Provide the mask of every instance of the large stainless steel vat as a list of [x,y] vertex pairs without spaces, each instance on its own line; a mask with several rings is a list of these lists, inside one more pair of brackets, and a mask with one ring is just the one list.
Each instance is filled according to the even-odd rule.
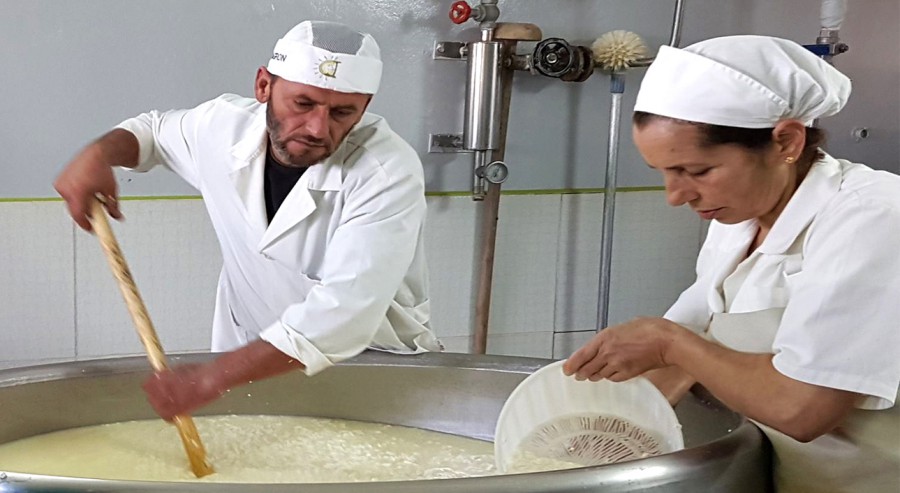
[[[755,426],[696,391],[675,408],[683,427],[686,449],[672,454],[612,465],[546,473],[446,480],[302,485],[263,484],[162,483],[96,480],[34,475],[0,470],[0,492],[113,492],[158,491],[209,492],[275,492],[302,491],[306,493],[507,492],[525,493],[552,492],[763,492],[770,491],[770,454],[767,442]],[[196,414],[256,414],[320,416],[405,425],[487,440],[491,440],[499,412],[508,395],[525,376],[551,361],[542,359],[444,354],[405,356],[369,352],[310,379],[298,372],[244,386]],[[149,372],[145,358],[121,358],[22,368],[0,371],[0,443],[57,430],[113,422],[155,418],[139,386]],[[175,364],[210,360],[210,354],[193,354],[172,358]]]

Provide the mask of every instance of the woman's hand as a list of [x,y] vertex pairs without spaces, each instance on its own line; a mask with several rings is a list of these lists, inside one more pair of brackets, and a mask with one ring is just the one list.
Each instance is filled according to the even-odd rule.
[[576,379],[596,381],[607,379],[618,382],[630,379],[652,369],[668,366],[666,355],[673,341],[680,331],[688,330],[670,321],[662,318],[638,318],[626,323],[601,330],[594,338],[572,355],[562,367],[566,375],[574,375]]
[[604,329],[568,359],[563,368],[565,373],[581,380],[597,381],[605,378],[618,383],[658,368],[671,367],[663,371],[647,375],[665,394],[670,402],[676,401],[695,379],[732,410],[773,428],[801,442],[809,441],[837,427],[852,410],[859,396],[851,392],[806,383],[786,376],[778,371],[772,363],[773,355],[766,353],[742,353],[706,340],[683,327],[662,318],[640,318]]

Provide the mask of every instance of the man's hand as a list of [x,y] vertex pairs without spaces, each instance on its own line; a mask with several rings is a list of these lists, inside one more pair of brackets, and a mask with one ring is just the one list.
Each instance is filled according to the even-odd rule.
[[218,371],[213,363],[198,365],[186,365],[175,367],[169,370],[158,372],[146,380],[142,386],[147,395],[147,399],[159,416],[168,421],[172,420],[175,416],[189,414],[194,410],[219,398],[226,391],[219,382]]
[[286,355],[265,341],[258,340],[234,351],[223,353],[213,361],[203,364],[183,365],[155,374],[146,380],[143,386],[151,405],[162,418],[168,421],[178,415],[187,414],[219,398],[229,389],[305,367],[302,363]]
[[575,375],[576,379],[596,381],[607,379],[618,382],[630,379],[652,369],[668,366],[666,355],[668,349],[679,330],[687,330],[670,321],[660,318],[638,318],[623,324],[610,327],[602,330],[568,359],[563,368],[566,375]]
[[54,182],[54,187],[66,203],[70,213],[75,222],[86,231],[91,231],[90,219],[91,203],[98,195],[104,199],[105,207],[113,218],[121,220],[123,216],[118,207],[118,189],[112,166],[121,166],[132,167],[137,164],[139,145],[133,133],[117,128],[86,147],[67,165]]

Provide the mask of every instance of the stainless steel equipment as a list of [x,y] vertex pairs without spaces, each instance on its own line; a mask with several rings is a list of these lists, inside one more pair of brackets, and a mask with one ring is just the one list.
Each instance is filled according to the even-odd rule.
[[493,40],[493,29],[482,29],[482,41],[469,43],[467,51],[468,74],[467,78],[464,129],[463,136],[465,149],[469,149],[475,152],[473,191],[473,197],[483,200],[485,192],[484,177],[478,172],[487,165],[488,152],[499,149],[500,137],[501,97],[501,43]]
[[[349,419],[403,425],[488,440],[492,438],[499,412],[508,395],[524,377],[551,360],[455,354],[426,354],[413,356],[367,353],[310,379],[298,372],[244,386],[195,414],[303,415]],[[302,485],[304,493],[511,492],[523,493],[566,492],[675,492],[718,491],[734,493],[770,491],[770,452],[761,432],[748,421],[722,407],[698,389],[677,406],[676,411],[683,426],[686,449],[676,453],[625,463],[555,472],[447,480]],[[133,357],[58,364],[0,371],[0,443],[62,429],[155,417],[138,385],[150,373],[144,357]],[[297,484],[267,484],[162,483],[97,480],[35,475],[3,470],[0,463],[0,492],[136,492],[140,491],[221,492],[299,492]],[[202,362],[213,357],[207,353],[172,357],[173,363]]]

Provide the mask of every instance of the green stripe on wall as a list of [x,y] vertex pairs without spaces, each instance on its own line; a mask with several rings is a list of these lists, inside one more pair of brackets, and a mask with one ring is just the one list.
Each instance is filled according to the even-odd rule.
[[[600,188],[590,188],[578,189],[575,188],[571,189],[545,189],[523,190],[509,190],[501,191],[501,195],[557,195],[580,194],[595,194],[604,193],[604,189]],[[656,191],[663,191],[664,187],[658,186],[656,187],[624,187],[615,189],[617,193]],[[454,191],[450,192],[427,192],[426,196],[470,196],[472,192],[466,191]]]
[[[580,189],[574,188],[572,189],[545,189],[523,190],[509,190],[501,191],[501,195],[517,196],[538,195],[603,194],[605,189],[597,188],[588,188]],[[120,200],[127,201],[175,200],[198,200],[202,198],[198,195],[172,196],[123,196]],[[59,197],[43,198],[0,198],[0,203],[7,202],[44,202],[63,201]],[[466,197],[472,194],[468,191],[449,191],[447,192],[427,192],[425,196],[434,197]],[[663,191],[664,187],[657,186],[655,187],[625,187],[616,189],[617,193],[657,191]]]
[[[120,197],[120,200],[125,201],[139,201],[162,200],[200,200],[201,196],[186,195],[184,196],[126,196]],[[53,198],[0,198],[0,203],[7,202],[48,202],[63,201],[58,197]]]

